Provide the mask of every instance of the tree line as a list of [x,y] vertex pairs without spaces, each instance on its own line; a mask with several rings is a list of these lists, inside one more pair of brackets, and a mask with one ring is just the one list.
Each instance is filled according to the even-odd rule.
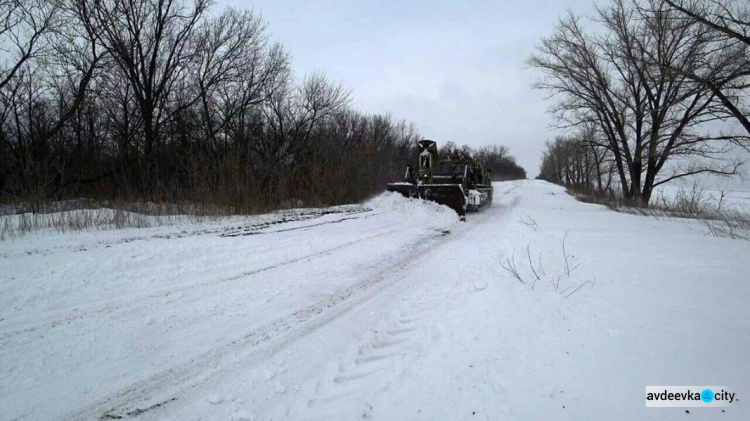
[[439,148],[439,159],[473,159],[479,161],[485,169],[489,169],[492,173],[492,181],[501,181],[525,179],[526,175],[525,169],[518,165],[514,156],[510,154],[509,150],[506,146],[494,144],[482,146],[478,148],[473,148],[465,144],[461,146],[452,141],[448,141]]
[[206,0],[0,0],[0,44],[7,48],[0,64],[0,192],[3,200],[45,201],[82,196],[109,199],[207,203],[243,210],[275,208],[289,201],[311,204],[351,202],[371,194],[398,172],[420,135],[413,125],[387,115],[367,115],[351,109],[349,91],[320,72],[297,79],[291,71],[289,54],[277,43],[270,42],[263,21],[251,11],[228,8],[218,14],[209,14],[211,3]]
[[598,9],[588,22],[571,12],[559,20],[551,36],[544,38],[527,62],[544,74],[534,86],[549,92],[554,101],[551,110],[560,126],[573,133],[547,143],[540,170],[540,177],[550,181],[619,194],[634,204],[647,207],[655,187],[676,179],[700,174],[737,175],[743,162],[735,150],[750,151],[750,129],[747,97],[750,80],[750,4],[741,0],[613,0]]
[[[400,177],[407,162],[415,161],[419,133],[414,125],[386,114],[364,114],[351,108],[351,91],[319,72],[299,78],[292,73],[290,55],[281,45],[270,41],[264,22],[252,11],[228,8],[214,14],[209,0],[0,0],[0,44],[4,47],[0,69],[0,200],[42,203],[52,200],[80,197],[133,201],[206,203],[241,211],[254,211],[292,205],[323,205],[357,201],[382,190],[386,183]],[[506,148],[498,154],[479,151],[499,169],[508,164]]]

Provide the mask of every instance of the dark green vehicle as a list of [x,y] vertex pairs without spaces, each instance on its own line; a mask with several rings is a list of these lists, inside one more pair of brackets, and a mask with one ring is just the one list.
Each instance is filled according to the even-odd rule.
[[475,211],[492,203],[493,193],[490,171],[483,168],[480,162],[470,158],[439,160],[436,142],[429,140],[422,140],[418,142],[419,152],[419,169],[415,172],[411,166],[407,167],[405,181],[387,184],[387,190],[400,193],[406,197],[430,200],[449,207],[457,212],[461,219],[465,219],[466,211]]

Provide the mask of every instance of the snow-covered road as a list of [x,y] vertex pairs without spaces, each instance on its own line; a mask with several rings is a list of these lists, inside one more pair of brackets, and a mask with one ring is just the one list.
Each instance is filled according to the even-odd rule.
[[[645,408],[645,385],[723,384],[736,388],[740,401],[722,413],[696,410],[691,417],[742,419],[748,412],[743,398],[750,395],[750,311],[745,304],[750,296],[750,243],[706,236],[699,223],[619,214],[598,206],[576,202],[559,187],[540,182],[497,183],[494,205],[462,222],[448,208],[387,194],[360,206],[219,221],[199,226],[40,234],[0,242],[0,419],[384,419],[681,419],[686,410]],[[502,266],[516,268],[518,279]]]

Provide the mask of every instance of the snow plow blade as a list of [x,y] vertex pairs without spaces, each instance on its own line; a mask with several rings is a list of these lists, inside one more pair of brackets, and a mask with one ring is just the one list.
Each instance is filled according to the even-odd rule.
[[387,191],[392,192],[396,192],[401,194],[405,197],[410,198],[418,198],[418,191],[416,185],[409,183],[402,182],[400,183],[389,183],[387,186]]
[[387,190],[393,192],[397,192],[408,198],[419,198],[436,202],[436,203],[447,206],[455,211],[461,218],[465,217],[467,203],[467,199],[460,184],[425,184],[417,186],[409,183],[392,183],[387,185]]
[[419,197],[428,200],[436,202],[439,204],[447,206],[456,211],[461,218],[465,218],[467,199],[460,184],[443,184],[439,185],[433,184],[424,184],[419,186],[418,187]]

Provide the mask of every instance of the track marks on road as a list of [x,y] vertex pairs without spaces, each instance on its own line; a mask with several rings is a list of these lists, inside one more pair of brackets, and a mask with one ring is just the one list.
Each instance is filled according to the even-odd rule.
[[[242,337],[178,364],[104,398],[84,411],[71,415],[76,419],[87,419],[105,416],[119,416],[137,409],[151,406],[153,401],[166,401],[203,384],[209,379],[238,369],[236,361],[242,360],[245,365],[254,365],[287,346],[294,341],[313,332],[344,314],[362,302],[402,279],[399,273],[424,258],[426,250],[433,248],[445,238],[436,234],[427,238],[423,238],[407,252],[395,258],[383,269],[354,284],[350,285],[307,307],[249,331]],[[398,344],[383,343],[381,349],[386,350]]]
[[[309,229],[325,225],[341,223],[345,221],[361,219],[366,219],[373,216],[379,215],[381,213],[372,213],[372,212],[366,215],[345,217],[329,221],[321,222],[313,224],[304,225],[297,227],[265,231],[262,229],[267,228],[267,225],[260,228],[251,228],[240,231],[222,234],[219,236],[224,237],[231,237],[255,235],[279,233],[300,230]],[[284,222],[293,222],[291,221],[281,221]]]
[[[443,230],[436,230],[431,237],[422,238],[405,252],[384,263],[382,270],[338,291],[307,307],[253,329],[236,339],[176,365],[103,398],[93,405],[75,414],[70,418],[83,419],[102,416],[116,416],[171,399],[191,401],[216,379],[220,380],[231,373],[257,367],[276,353],[291,346],[297,340],[313,333],[356,308],[367,300],[404,280],[404,271],[433,256],[433,252],[444,245],[459,241],[481,226],[481,221],[497,216],[498,211],[504,214],[514,205],[513,201],[495,212],[485,212],[472,219],[470,225],[459,227],[454,235],[444,235]],[[387,318],[381,328],[364,336],[352,351],[344,355],[339,365],[311,386],[305,386],[303,407],[290,411],[291,419],[296,414],[301,419],[327,419],[332,415],[341,418],[340,414],[325,414],[330,408],[326,402],[343,399],[356,405],[366,402],[367,397],[387,389],[391,383],[408,369],[408,363],[418,357],[436,338],[437,332],[433,329],[439,307],[449,301],[450,285],[437,290],[426,284],[421,284],[421,294],[409,293],[406,300],[397,304],[398,311]],[[169,408],[159,407],[160,414],[169,413]]]
[[[304,420],[353,419],[369,417],[374,409],[370,403],[377,400],[377,395],[387,392],[395,382],[408,374],[412,365],[440,338],[440,326],[452,304],[465,288],[460,282],[423,282],[406,292],[402,298],[398,295],[393,298],[396,310],[387,315],[376,330],[363,333],[359,340],[338,356],[335,364],[330,363],[327,369],[312,377],[309,384],[300,389],[299,396],[289,418]],[[476,234],[484,221],[497,218],[508,218],[514,206],[518,204],[518,195],[510,194],[516,185],[501,193],[493,207],[476,214],[471,214],[466,224],[456,227],[454,235],[446,244],[456,244]],[[435,254],[431,253],[430,258],[435,258]]]
[[208,287],[214,287],[219,284],[239,280],[245,280],[255,275],[299,263],[306,263],[319,258],[330,255],[338,251],[385,236],[394,234],[397,230],[393,229],[366,236],[332,247],[251,270],[242,272],[229,277],[194,283],[167,284],[157,289],[142,289],[125,294],[121,294],[114,298],[101,300],[82,306],[78,305],[65,309],[52,312],[45,310],[28,318],[9,320],[2,325],[4,331],[0,332],[0,342],[24,333],[31,333],[43,328],[52,329],[91,317],[100,317],[104,315],[115,313],[120,310],[126,310],[128,314],[132,314],[139,307],[147,308],[157,301],[175,294]]
[[[411,361],[419,356],[421,352],[434,338],[432,330],[436,315],[444,302],[445,292],[433,291],[419,298],[403,301],[399,310],[392,313],[382,321],[379,328],[366,334],[342,356],[338,363],[316,383],[304,407],[298,408],[295,415],[299,419],[321,419],[358,417],[372,408],[359,406],[378,393],[388,389],[393,380],[402,375]],[[341,413],[342,407],[349,412]],[[337,412],[332,412],[335,406]]]

